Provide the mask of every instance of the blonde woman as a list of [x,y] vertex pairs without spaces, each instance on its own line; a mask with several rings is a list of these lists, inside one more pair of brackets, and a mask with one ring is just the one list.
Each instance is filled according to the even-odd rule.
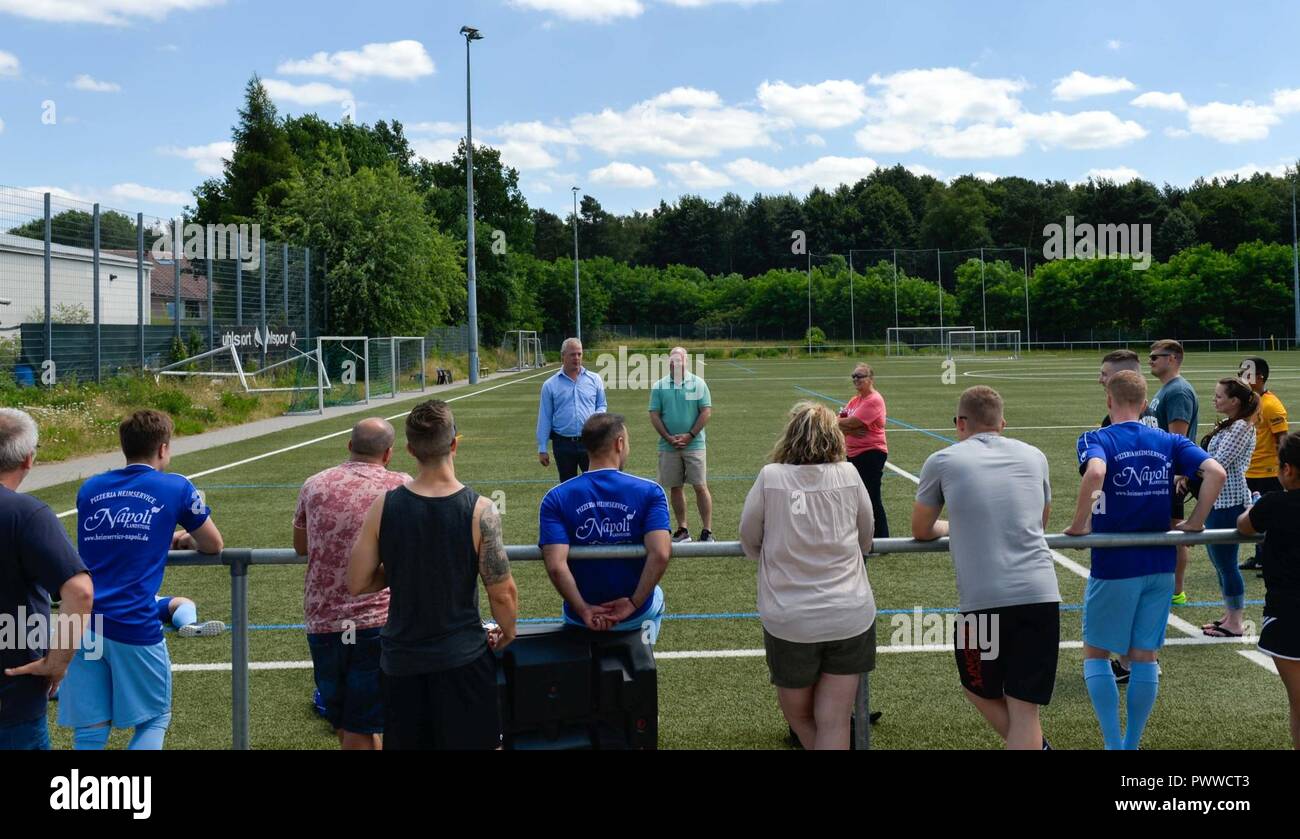
[[834,412],[818,402],[797,403],[773,452],[747,496],[740,522],[740,540],[747,556],[758,561],[758,609],[763,626],[767,665],[785,718],[806,749],[849,749],[850,720],[861,673],[874,669],[876,609],[863,558],[872,546],[873,517],[871,500],[856,470],[846,459],[844,438]]

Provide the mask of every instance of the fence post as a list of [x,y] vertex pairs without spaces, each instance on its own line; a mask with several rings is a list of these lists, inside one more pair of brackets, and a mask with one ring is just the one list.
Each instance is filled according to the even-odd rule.
[[260,328],[263,334],[263,339],[261,343],[261,366],[265,368],[267,360],[267,349],[266,345],[267,321],[266,276],[267,272],[266,251],[266,244],[265,239],[259,236],[259,261],[260,301]]
[[95,382],[102,382],[102,356],[100,270],[101,237],[100,216],[100,205],[96,202],[93,207],[93,265],[92,269],[93,285],[94,359],[95,371]]
[[229,562],[231,578],[232,637],[232,750],[249,750],[249,672],[248,668],[249,652],[248,591],[248,568],[251,552],[247,550],[228,550],[223,552],[223,559]]
[[242,326],[243,290],[243,264],[241,235],[237,227],[235,235],[236,240],[235,269],[235,326]]
[[213,261],[210,248],[205,259],[206,293],[208,332],[209,341],[206,349],[210,350],[215,349],[215,323],[213,293]]
[[308,341],[310,334],[310,309],[311,299],[310,295],[311,275],[310,248],[304,248],[304,328],[303,337],[304,341]]
[[328,254],[327,252],[322,255],[322,265],[321,267],[322,275],[323,316],[320,331],[326,331],[329,335],[330,323],[328,316],[329,296],[328,273]]
[[173,239],[174,296],[174,325],[173,332],[175,340],[181,340],[181,319],[183,315],[183,300],[181,291],[184,220],[184,216],[178,216],[175,220],[174,228],[175,232]]
[[288,269],[289,263],[289,246],[287,242],[282,244],[282,274],[283,296],[283,307],[285,328],[288,328],[289,318],[289,273]]
[[53,360],[52,331],[52,234],[51,193],[44,193],[43,270],[45,360]]
[[137,213],[137,325],[138,359],[140,369],[145,370],[144,308],[144,234],[143,213]]
[[855,741],[854,745],[857,750],[869,750],[871,746],[870,699],[869,683],[870,673],[861,673],[857,694],[855,712]]

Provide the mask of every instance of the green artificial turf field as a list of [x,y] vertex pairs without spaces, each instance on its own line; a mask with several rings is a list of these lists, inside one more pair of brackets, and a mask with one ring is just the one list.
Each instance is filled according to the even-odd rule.
[[[669,613],[658,642],[660,745],[666,748],[783,748],[785,730],[761,653],[763,636],[755,611],[755,567],[743,558],[673,561],[663,581]],[[1105,414],[1104,394],[1096,381],[1100,353],[1033,353],[1018,360],[957,361],[956,383],[945,383],[940,358],[869,358],[888,406],[890,463],[914,476],[929,454],[948,444],[956,400],[963,387],[983,383],[999,389],[1006,403],[1007,434],[1040,447],[1051,463],[1054,504],[1049,531],[1058,533],[1068,521],[1076,497],[1075,439]],[[873,707],[885,713],[873,732],[875,749],[997,748],[997,739],[962,696],[949,650],[890,650],[891,641],[910,646],[914,638],[892,638],[894,625],[916,609],[952,609],[957,601],[952,568],[946,553],[873,556],[867,568],[879,609],[880,657],[871,681]],[[1289,744],[1285,691],[1251,644],[1213,642],[1177,628],[1170,627],[1160,694],[1142,746],[1149,749],[1287,748]],[[708,431],[708,458],[717,538],[735,540],[742,502],[793,402],[803,398],[848,399],[853,361],[840,359],[709,361],[704,369],[715,409]],[[534,437],[538,388],[551,369],[448,393],[463,438],[456,464],[459,477],[484,495],[502,492],[506,541],[513,544],[536,543],[538,502],[556,477],[536,460]],[[251,658],[269,665],[252,673],[251,741],[254,748],[335,748],[333,733],[311,710],[312,679],[302,621],[302,567],[254,567],[250,572]],[[230,547],[289,547],[298,486],[305,478],[346,458],[345,434],[196,478]],[[1054,700],[1044,712],[1044,731],[1057,748],[1100,749],[1101,740],[1081,678],[1080,617],[1085,580],[1059,563],[1063,642]],[[168,748],[229,748],[231,679],[229,671],[180,670],[174,675],[174,712]],[[174,459],[173,470],[190,476],[350,428],[356,414]],[[172,568],[162,592],[196,599],[201,619],[230,619],[229,576],[222,568]],[[609,389],[609,409],[629,416],[631,433],[630,472],[655,476],[655,436],[646,418],[646,390]],[[1219,587],[1204,547],[1193,548],[1186,589],[1193,605],[1175,608],[1174,615],[1194,627],[1220,616]],[[1209,402],[1216,379],[1236,372],[1240,354],[1190,354],[1183,370],[1200,395],[1202,430],[1215,419]],[[521,618],[558,616],[561,604],[539,563],[518,563]],[[230,662],[229,637],[185,639],[167,635],[174,665]],[[907,536],[914,482],[887,470],[883,490],[892,536]],[[1266,353],[1273,367],[1270,385],[1286,404],[1300,407],[1300,366],[1294,353]],[[60,513],[74,506],[75,483],[35,492]],[[1260,622],[1263,581],[1246,572],[1247,619]],[[419,400],[375,401],[373,415],[398,415]],[[70,731],[51,725],[55,747],[70,747]],[[415,461],[399,450],[392,468],[414,471]],[[1067,557],[1086,567],[1087,551],[1066,551]],[[599,352],[588,349],[586,363],[596,370]],[[692,532],[700,526],[689,492]],[[124,745],[125,732],[115,732],[112,746]]]

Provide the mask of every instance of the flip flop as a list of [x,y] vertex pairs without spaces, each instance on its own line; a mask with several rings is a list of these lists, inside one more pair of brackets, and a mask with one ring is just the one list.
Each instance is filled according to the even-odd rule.
[[1222,620],[1213,620],[1210,624],[1206,624],[1202,626],[1202,630],[1209,630],[1213,628],[1217,628],[1221,626],[1223,622]]
[[1211,629],[1203,629],[1203,634],[1209,637],[1224,638],[1238,638],[1242,637],[1242,633],[1237,633],[1227,629],[1221,625],[1217,625]]

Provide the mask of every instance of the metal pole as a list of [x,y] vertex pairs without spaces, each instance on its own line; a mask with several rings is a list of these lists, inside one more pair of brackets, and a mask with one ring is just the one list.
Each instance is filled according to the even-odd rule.
[[139,366],[142,371],[145,367],[144,316],[145,309],[144,280],[144,229],[142,213],[137,213],[137,332],[139,355]]
[[1031,349],[1031,342],[1029,306],[1029,295],[1027,255],[1027,249],[1022,248],[1022,255],[1024,275],[1025,303],[1026,342],[1026,350]]
[[259,261],[260,305],[260,328],[263,334],[261,350],[261,366],[265,367],[267,359],[266,335],[267,331],[267,320],[266,277],[267,273],[266,250],[266,240],[259,237]]
[[242,326],[243,292],[243,268],[242,245],[240,234],[236,228],[235,238],[236,242],[235,254],[235,326]]
[[477,32],[466,33],[466,97],[467,119],[466,145],[467,209],[467,258],[469,342],[469,384],[476,384],[479,379],[478,335],[476,289],[475,219],[474,208],[472,127],[471,106],[470,44]]
[[987,331],[987,310],[985,284],[985,273],[984,250],[981,246],[980,250],[981,272],[981,294],[983,314],[983,329]]
[[850,248],[848,256],[850,279],[850,307],[851,345],[852,352],[856,353],[855,321],[854,314],[854,299],[853,266],[853,250]]
[[208,335],[209,340],[207,350],[215,349],[215,325],[213,295],[213,259],[209,248],[205,260],[206,292]]
[[45,360],[53,360],[52,311],[52,231],[51,194],[47,191],[44,195],[44,234],[43,265],[44,325]]
[[289,247],[287,242],[282,244],[282,269],[283,301],[284,323],[286,329],[289,323],[289,273],[288,269],[289,265]]
[[184,221],[182,215],[174,220],[173,254],[174,284],[174,304],[173,333],[175,341],[181,339],[181,319],[183,312],[183,304],[181,292],[182,266]]
[[942,342],[943,334],[943,299],[942,274],[941,251],[936,248],[936,257],[938,269],[937,281],[939,290],[939,315],[940,339]]
[[894,295],[895,317],[895,329],[899,328],[898,292],[897,263],[897,249],[893,249],[893,279]]
[[102,382],[102,350],[100,273],[101,237],[101,228],[100,205],[96,202],[93,207],[93,302],[95,382]]
[[311,271],[310,248],[304,248],[304,322],[303,341],[307,341],[310,334],[310,285]]
[[329,324],[328,314],[329,296],[328,273],[328,252],[322,254],[322,284],[323,310],[322,323],[320,329],[328,334]]
[[808,250],[807,257],[808,300],[808,312],[807,339],[809,356],[812,354],[811,329],[812,328],[811,301],[811,285],[812,281],[811,274],[811,259],[812,253]]
[[250,552],[226,550],[223,555],[230,563],[231,585],[232,627],[232,750],[249,750],[250,703],[249,688],[249,636],[248,581],[247,575]]
[[578,230],[577,187],[572,187],[573,199],[574,274],[575,280],[575,336],[581,343],[581,306],[578,238]]
[[870,750],[871,742],[869,672],[861,674],[857,695],[855,711],[855,724],[854,728],[855,740],[854,746],[858,750]]
[[1300,342],[1300,239],[1297,235],[1296,186],[1296,178],[1300,176],[1300,169],[1293,175],[1292,182],[1293,201],[1292,206],[1293,238],[1293,295],[1295,307],[1295,328],[1293,346]]

